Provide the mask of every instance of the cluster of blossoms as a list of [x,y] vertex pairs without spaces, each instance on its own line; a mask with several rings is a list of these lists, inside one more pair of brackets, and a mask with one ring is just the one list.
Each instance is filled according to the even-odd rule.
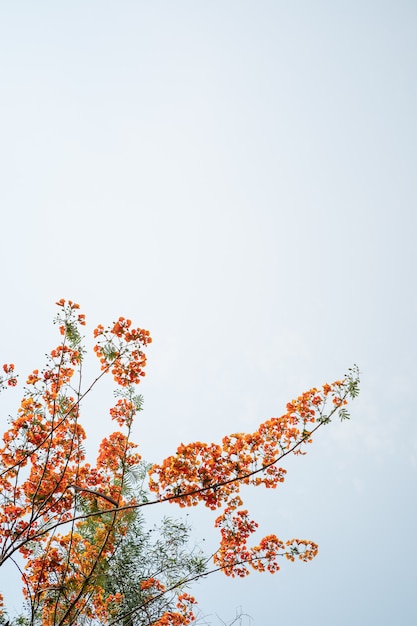
[[17,385],[17,377],[14,373],[14,368],[15,368],[14,364],[3,364],[3,370],[6,376],[0,376],[0,390],[5,388],[5,386],[13,387]]
[[[122,609],[124,594],[106,587],[104,573],[118,546],[127,535],[131,510],[150,503],[147,495],[139,500],[126,489],[128,475],[140,464],[141,458],[130,438],[134,417],[141,408],[141,398],[133,391],[145,374],[146,357],[143,349],[152,342],[149,331],[132,327],[131,320],[121,317],[106,329],[100,325],[93,331],[96,342],[94,349],[102,369],[85,393],[81,389],[81,370],[85,352],[80,331],[85,324],[85,317],[74,302],[62,299],[57,302],[59,312],[55,319],[61,336],[61,343],[50,352],[44,370],[35,369],[28,377],[17,415],[4,435],[0,451],[0,565],[19,551],[25,562],[23,573],[24,594],[34,622],[40,615],[42,626],[70,625],[89,620],[110,624],[127,619],[172,590],[155,577],[144,578],[141,584],[141,604],[127,612]],[[239,489],[244,484],[275,489],[284,480],[286,472],[278,463],[289,453],[303,454],[303,447],[312,442],[312,434],[338,414],[343,420],[348,417],[345,404],[358,393],[358,373],[355,368],[342,380],[309,390],[288,404],[286,414],[264,421],[253,433],[235,433],[224,437],[220,444],[196,442],[179,446],[177,452],[149,470],[149,488],[156,498],[153,502],[170,501],[185,507],[203,503],[212,510],[222,509],[214,525],[220,530],[220,542],[213,564],[230,576],[246,576],[250,570],[277,572],[279,558],[310,560],[317,554],[317,545],[310,541],[297,539],[282,541],[274,535],[267,535],[254,547],[247,543],[258,526],[243,506]],[[118,387],[114,406],[110,408],[110,416],[120,429],[103,438],[94,466],[86,461],[84,446],[86,434],[80,422],[80,403],[109,371]],[[151,621],[155,626],[186,626],[195,620],[193,609],[196,601],[175,584],[175,604]],[[17,382],[13,364],[5,364],[0,379],[0,389],[16,386]]]
[[101,362],[102,371],[110,369],[116,383],[121,386],[126,386],[140,383],[140,377],[145,376],[144,368],[146,364],[146,356],[143,351],[142,348],[152,342],[149,331],[139,328],[131,329],[131,320],[120,317],[111,328],[106,329],[100,324],[94,331],[94,337],[99,339],[93,348]]
[[[157,621],[153,622],[153,626],[186,626],[192,623],[196,618],[193,609],[196,601],[194,597],[186,593],[182,593],[178,595],[176,607],[178,611],[166,611]],[[141,588],[142,592],[146,592],[146,597],[145,604],[151,602],[155,597],[159,597],[168,591],[166,586],[159,580],[153,577],[141,582]]]
[[178,596],[178,601],[176,607],[177,611],[173,612],[169,611],[165,612],[163,616],[152,626],[186,626],[192,623],[196,618],[192,608],[196,603],[195,599],[187,593],[183,593]]
[[342,420],[348,417],[345,407],[348,398],[357,395],[358,371],[353,369],[344,380],[324,385],[322,389],[313,388],[287,404],[287,412],[280,417],[272,418],[263,422],[254,433],[237,433],[224,437],[221,444],[196,442],[178,447],[176,454],[153,466],[150,471],[150,488],[160,499],[175,502],[181,506],[194,506],[201,502],[211,509],[224,508],[215,524],[221,532],[220,548],[213,560],[230,576],[244,576],[249,573],[247,564],[259,571],[266,569],[271,572],[277,571],[276,557],[285,555],[292,561],[296,553],[301,560],[309,560],[317,554],[317,546],[313,542],[302,540],[281,541],[273,535],[269,535],[257,546],[248,549],[247,538],[257,529],[257,523],[249,518],[239,494],[241,485],[261,485],[274,489],[285,480],[286,470],[278,465],[279,461],[289,453],[304,454],[302,447],[312,442],[312,433],[328,422],[337,411]]
[[[144,374],[146,359],[142,348],[151,342],[149,331],[131,328],[131,322],[122,318],[107,329],[98,326],[94,334],[99,339],[95,350],[100,359],[103,371],[91,385],[90,390],[106,372],[111,371],[121,391],[120,396],[110,413],[121,429],[104,438],[100,445],[95,467],[85,461],[84,443],[87,435],[80,423],[80,403],[84,395],[80,389],[81,369],[84,352],[80,330],[85,324],[85,316],[79,312],[79,304],[61,299],[57,304],[60,310],[54,321],[59,327],[62,342],[50,352],[44,370],[35,369],[28,377],[17,415],[3,436],[3,444],[0,448],[0,565],[19,551],[25,560],[23,592],[33,615],[41,614],[43,626],[52,626],[55,622],[70,623],[76,615],[101,617],[105,621],[117,613],[123,594],[110,594],[99,584],[101,564],[114,553],[116,536],[121,538],[127,529],[127,512],[114,510],[137,504],[134,498],[126,500],[123,495],[125,475],[129,468],[137,466],[142,458],[135,451],[136,445],[130,441],[130,432],[134,416],[140,408],[139,397],[134,395],[132,384],[138,384]],[[3,366],[5,377],[0,378],[0,387],[17,385],[13,364]],[[64,528],[72,521],[68,533],[58,534],[57,527]]]

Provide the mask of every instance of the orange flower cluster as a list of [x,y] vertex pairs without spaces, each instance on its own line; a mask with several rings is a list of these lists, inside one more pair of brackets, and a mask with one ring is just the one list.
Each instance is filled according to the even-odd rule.
[[[292,558],[292,542],[283,543],[271,534],[257,546],[248,549],[247,540],[257,527],[257,523],[249,519],[247,510],[239,510],[233,514],[243,503],[239,495],[241,485],[263,485],[268,488],[274,488],[284,481],[286,470],[276,464],[289,453],[300,454],[302,446],[312,442],[311,434],[328,421],[338,409],[342,419],[347,417],[343,409],[356,383],[352,375],[344,380],[325,385],[321,391],[314,387],[286,405],[288,410],[283,416],[265,421],[251,434],[237,433],[224,437],[221,444],[197,442],[179,446],[176,454],[165,459],[162,464],[154,464],[150,471],[150,489],[158,495],[159,499],[175,502],[181,507],[194,506],[203,501],[211,510],[224,506],[224,511],[215,522],[221,533],[220,548],[214,560],[229,576],[245,576],[248,572],[247,563],[259,571],[266,569],[271,572],[279,570],[276,558],[285,554]],[[314,543],[295,540],[298,546],[305,546],[299,554],[304,561],[313,558],[317,551]],[[324,414],[331,397],[329,415]]]
[[127,465],[134,466],[139,464],[141,457],[139,454],[134,454],[130,451],[138,447],[137,444],[130,442],[128,436],[120,432],[114,432],[108,438],[104,438],[101,442],[97,459],[97,469],[107,471],[112,477],[118,471],[122,471],[122,465]]
[[[0,451],[0,565],[19,552],[25,561],[23,576],[25,598],[33,616],[42,615],[42,626],[71,625],[90,619],[105,623],[119,620],[123,594],[106,592],[103,575],[117,545],[128,532],[130,509],[149,503],[144,494],[142,503],[127,496],[127,475],[142,460],[130,438],[134,416],[141,409],[141,398],[133,393],[144,374],[146,359],[143,349],[152,341],[148,330],[132,327],[131,320],[121,317],[107,329],[100,325],[93,331],[97,342],[94,349],[101,363],[101,372],[85,392],[81,392],[81,369],[84,353],[80,331],[86,322],[75,302],[57,301],[59,312],[55,319],[61,335],[60,345],[51,351],[44,370],[35,369],[28,377],[17,415],[4,435]],[[310,560],[318,553],[314,542],[296,539],[283,542],[274,535],[267,535],[254,547],[248,543],[258,526],[243,507],[240,485],[261,485],[273,489],[284,480],[286,472],[278,463],[289,453],[301,453],[302,446],[312,442],[312,434],[336,414],[345,420],[347,398],[357,395],[357,370],[343,380],[306,392],[288,404],[286,414],[264,421],[253,433],[237,433],[224,437],[220,444],[197,442],[179,446],[176,453],[150,469],[149,488],[158,497],[154,502],[169,500],[183,506],[194,506],[201,502],[211,509],[223,509],[214,524],[220,530],[220,546],[214,558],[215,565],[231,576],[246,576],[250,570],[277,572],[279,558]],[[116,403],[110,410],[111,417],[121,430],[111,433],[101,441],[95,466],[86,463],[84,447],[86,434],[80,423],[80,403],[107,372],[111,372],[118,386]],[[172,590],[177,600],[176,610],[167,611],[153,622],[154,626],[186,626],[195,620],[193,596],[181,593],[180,584],[168,589],[155,577],[141,581],[142,603],[125,618]],[[17,383],[13,364],[4,364],[0,390]]]
[[233,577],[237,576],[244,577],[249,574],[249,566],[260,572],[268,571],[272,573],[279,571],[278,558],[284,556],[288,559],[294,561],[296,556],[305,562],[315,557],[318,551],[318,547],[314,542],[297,539],[293,539],[283,542],[273,534],[264,537],[257,546],[249,548],[246,543],[249,536],[256,531],[258,524],[249,518],[247,510],[240,510],[233,516],[231,507],[227,507],[222,515],[217,518],[215,525],[221,529],[221,539],[220,548],[214,556],[214,562],[228,575]]
[[94,331],[94,337],[99,338],[94,350],[101,363],[102,370],[108,371],[110,369],[116,383],[122,386],[127,386],[133,384],[139,384],[141,377],[145,376],[144,368],[146,364],[146,357],[142,348],[152,342],[149,331],[140,328],[134,329],[131,328],[131,320],[120,317],[118,321],[113,324],[113,326],[105,330],[101,324]]
[[3,364],[3,371],[5,372],[6,376],[4,377],[0,377],[0,390],[4,388],[6,384],[9,386],[13,387],[17,385],[17,377],[14,373],[14,364]]
[[[79,304],[75,303],[74,302],[70,300],[66,301],[65,299],[61,298],[60,300],[56,302],[57,306],[59,306],[63,308],[66,307],[71,312],[78,310],[80,308]],[[81,325],[85,325],[86,323],[85,314],[78,314],[76,318],[77,319],[77,323]]]
[[165,612],[157,621],[153,623],[153,626],[186,626],[192,623],[196,618],[192,608],[196,603],[195,598],[185,593],[178,596],[177,607],[178,611],[172,612]]
[[[314,388],[287,404],[287,413],[280,417],[267,420],[259,426],[258,430],[250,434],[237,433],[224,437],[221,444],[196,442],[186,445],[182,444],[178,447],[176,455],[168,457],[159,465],[155,464],[150,471],[150,488],[162,499],[177,499],[180,506],[197,505],[201,500],[212,510],[227,502],[238,493],[242,484],[264,485],[268,488],[275,488],[277,484],[284,481],[286,470],[275,465],[277,461],[291,451],[297,452],[300,446],[311,442],[310,432],[315,423],[320,424],[326,402],[326,395]],[[334,398],[338,398],[338,406],[345,403],[343,383],[337,382],[332,387]]]
[[158,591],[164,591],[165,589],[164,585],[158,580],[152,577],[148,579],[141,582],[141,590],[146,591],[144,590],[155,589]]
[[[26,562],[23,578],[25,596],[33,614],[41,612],[43,626],[51,626],[56,622],[71,623],[77,615],[99,618],[103,623],[116,616],[123,596],[119,594],[109,594],[100,586],[101,564],[114,553],[116,536],[123,536],[127,529],[128,511],[113,511],[127,504],[122,495],[126,470],[138,464],[141,459],[129,437],[134,416],[140,404],[130,385],[140,381],[146,361],[142,348],[152,341],[147,330],[131,329],[131,322],[122,318],[107,331],[100,327],[94,334],[100,338],[96,350],[102,360],[102,370],[111,370],[121,390],[119,398],[110,415],[126,432],[113,432],[101,442],[95,468],[85,461],[84,450],[85,432],[79,422],[80,401],[83,395],[79,388],[83,353],[80,327],[85,326],[85,316],[79,313],[79,304],[61,299],[57,304],[61,310],[55,319],[61,335],[61,344],[50,352],[46,367],[42,370],[35,369],[28,377],[18,413],[3,437],[3,445],[0,450],[0,565],[19,550]],[[87,514],[87,518],[74,522],[66,535],[48,531],[50,525],[64,525],[81,514]],[[1,383],[15,385],[14,364],[3,366],[6,377]],[[101,374],[89,388],[93,388],[101,378]],[[129,505],[136,506],[136,500],[130,499]]]
[[[195,598],[186,593],[181,593],[178,597],[178,599],[176,607],[179,611],[166,611],[157,621],[152,622],[153,626],[186,626],[195,620],[195,616],[193,611],[193,607],[196,603]],[[159,597],[167,592],[166,586],[157,579],[153,577],[141,582],[141,590],[147,592],[145,603],[151,602],[155,597]]]
[[122,427],[125,425],[131,427],[135,415],[137,410],[133,402],[125,398],[120,398],[117,402],[115,407],[110,408],[110,414],[113,420],[116,420],[119,426]]

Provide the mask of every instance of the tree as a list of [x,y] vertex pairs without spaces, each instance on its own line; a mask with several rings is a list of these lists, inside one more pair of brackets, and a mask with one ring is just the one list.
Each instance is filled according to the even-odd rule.
[[[229,576],[246,576],[250,570],[277,572],[280,558],[310,560],[318,553],[315,542],[299,539],[281,540],[274,535],[265,536],[255,547],[248,544],[258,525],[243,506],[240,490],[242,484],[274,488],[284,480],[286,471],[277,464],[290,453],[304,454],[304,447],[312,441],[312,435],[337,415],[343,420],[348,418],[347,401],[358,394],[359,373],[355,366],[344,379],[308,391],[288,404],[285,415],[264,421],[254,433],[237,433],[224,437],[221,443],[180,445],[175,453],[159,464],[145,465],[130,437],[134,417],[142,409],[142,397],[135,392],[146,366],[145,348],[151,343],[150,331],[132,327],[131,321],[122,317],[105,329],[101,324],[94,330],[95,350],[102,370],[86,388],[81,385],[85,352],[81,332],[86,320],[76,303],[59,300],[56,320],[61,336],[60,345],[51,351],[44,369],[29,374],[18,411],[4,435],[0,456],[0,565],[11,559],[21,572],[26,614],[22,620],[31,625],[58,626],[82,624],[179,626],[193,622],[195,599],[186,592],[191,583],[205,574],[220,570]],[[154,533],[144,527],[144,509],[165,501],[187,507],[202,503],[211,509],[221,509],[214,525],[220,530],[220,542],[211,567],[204,555],[188,546],[189,528],[180,520],[164,519]],[[95,466],[86,461],[85,445],[86,435],[80,420],[81,402],[109,372],[116,383],[115,402],[109,412],[119,428],[102,440]],[[0,389],[17,385],[13,364],[5,364]]]

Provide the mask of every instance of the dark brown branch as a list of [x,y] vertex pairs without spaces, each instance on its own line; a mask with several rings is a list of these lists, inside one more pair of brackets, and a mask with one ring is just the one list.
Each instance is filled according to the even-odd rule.
[[116,511],[119,503],[109,496],[101,492],[86,488],[80,487],[76,485],[71,484],[67,487],[69,488],[73,488],[75,491],[80,492],[87,492],[99,497],[100,497],[108,501],[116,507],[116,509],[114,509],[108,510],[111,512]]

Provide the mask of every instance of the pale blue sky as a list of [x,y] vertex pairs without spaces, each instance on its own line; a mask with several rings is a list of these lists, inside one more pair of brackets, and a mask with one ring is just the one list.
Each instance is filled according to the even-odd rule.
[[[334,424],[318,436],[307,457],[290,461],[287,481],[278,491],[247,494],[263,533],[311,538],[320,544],[319,557],[309,565],[284,564],[281,573],[231,581],[219,575],[194,588],[204,613],[232,617],[239,606],[253,617],[253,626],[291,625],[331,626],[411,624],[414,614],[417,505],[416,350],[416,163],[417,129],[416,46],[417,4],[409,1],[142,1],[0,2],[0,123],[2,304],[1,362],[15,362],[23,374],[42,363],[42,355],[57,342],[51,322],[56,298],[66,297],[80,302],[92,327],[124,314],[152,332],[148,374],[142,386],[146,408],[136,434],[144,457],[158,462],[183,440],[214,440],[231,431],[254,430],[261,421],[284,412],[286,402],[307,388],[341,377],[354,362],[362,369],[362,390],[349,423]],[[92,440],[108,427],[104,401],[87,405]],[[197,535],[212,536],[208,514],[197,513]]]

